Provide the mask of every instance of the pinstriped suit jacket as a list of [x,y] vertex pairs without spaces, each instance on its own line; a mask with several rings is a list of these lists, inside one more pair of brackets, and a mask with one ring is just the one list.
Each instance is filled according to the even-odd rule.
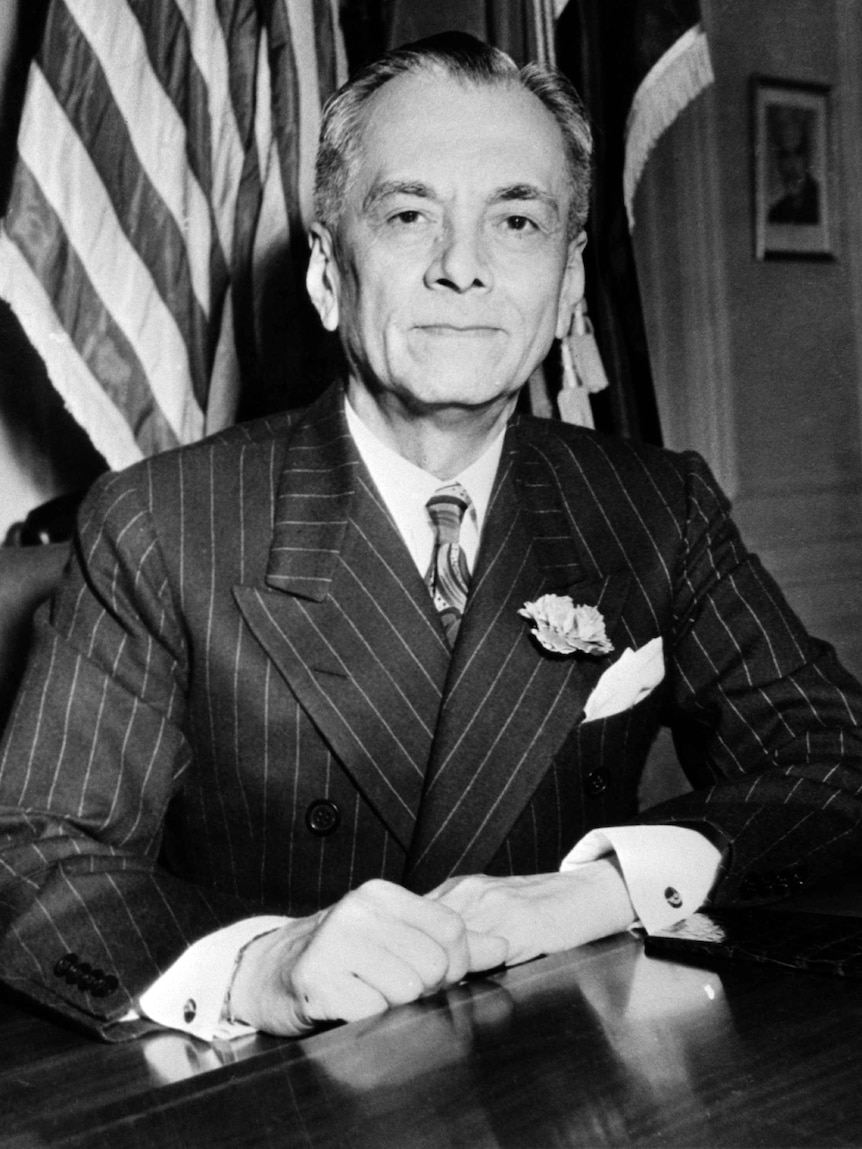
[[[717,902],[779,893],[806,871],[812,879],[860,854],[860,690],[824,646],[808,637],[756,560],[746,554],[701,460],[619,442],[553,422],[521,418],[509,429],[457,645],[451,658],[429,596],[347,433],[337,388],[307,412],[232,429],[207,442],[154,458],[98,483],[83,509],[73,562],[61,594],[41,618],[36,649],[6,737],[0,767],[0,974],[7,982],[109,1036],[131,1000],[196,937],[262,908],[301,914],[330,903],[367,878],[381,876],[424,892],[452,873],[551,871],[586,830],[635,818],[639,775],[660,718],[682,729],[695,792],[646,812],[641,820],[694,824],[727,846]],[[600,607],[615,651],[607,657],[556,658],[537,648],[518,609],[548,591]],[[603,670],[626,646],[639,647],[658,634],[664,639],[668,673],[662,687],[628,713],[584,724],[582,706]],[[307,812],[323,799],[337,807],[335,828],[323,835]],[[57,960],[69,952],[97,977],[67,979]]]

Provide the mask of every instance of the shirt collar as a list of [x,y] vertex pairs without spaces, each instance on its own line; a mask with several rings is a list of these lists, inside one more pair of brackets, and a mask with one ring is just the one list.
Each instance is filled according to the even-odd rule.
[[[345,410],[349,430],[359,453],[387,507],[400,524],[399,509],[411,516],[418,515],[425,517],[424,506],[430,496],[445,483],[437,477],[412,463],[380,440],[362,421],[345,396]],[[477,531],[481,531],[502,451],[505,427],[478,459],[449,481],[460,483],[467,491],[473,503]]]

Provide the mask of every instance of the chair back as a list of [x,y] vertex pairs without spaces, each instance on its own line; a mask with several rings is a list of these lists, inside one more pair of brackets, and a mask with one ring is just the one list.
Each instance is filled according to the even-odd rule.
[[69,551],[69,543],[53,543],[44,545],[24,546],[0,546],[0,733],[4,728],[25,668],[32,634],[33,616],[38,605],[50,596],[59,582]]

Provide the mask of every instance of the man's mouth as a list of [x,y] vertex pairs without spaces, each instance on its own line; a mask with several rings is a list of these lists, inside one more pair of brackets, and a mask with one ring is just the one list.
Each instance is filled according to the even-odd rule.
[[416,330],[430,336],[461,338],[473,337],[482,338],[490,337],[499,333],[501,329],[490,325],[425,324],[424,324],[417,326]]

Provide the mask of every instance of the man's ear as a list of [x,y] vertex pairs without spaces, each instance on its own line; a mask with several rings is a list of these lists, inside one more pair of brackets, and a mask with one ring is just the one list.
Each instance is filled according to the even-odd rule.
[[557,322],[555,333],[557,339],[562,339],[568,334],[574,310],[583,297],[585,276],[583,261],[583,253],[587,240],[586,232],[582,231],[569,244],[567,262],[558,304]]
[[338,325],[339,317],[338,297],[339,293],[339,275],[334,253],[334,241],[328,228],[324,225],[314,221],[309,230],[310,255],[306,278],[307,292],[320,317],[322,324],[327,331],[335,331]]

